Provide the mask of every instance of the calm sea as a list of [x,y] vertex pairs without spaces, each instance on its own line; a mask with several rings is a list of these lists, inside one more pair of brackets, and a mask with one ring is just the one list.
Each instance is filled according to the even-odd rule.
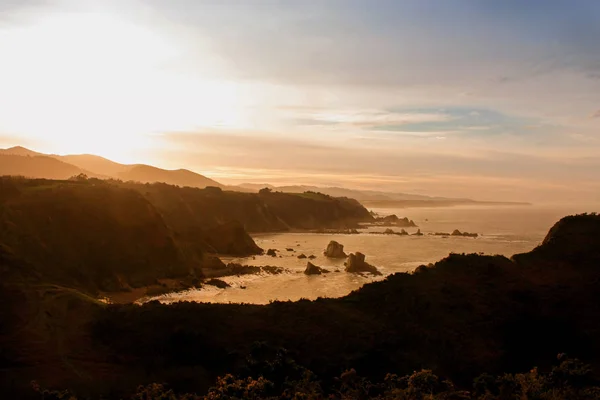
[[[224,290],[210,287],[154,298],[166,303],[183,300],[205,302],[265,304],[272,300],[297,300],[302,298],[333,297],[343,296],[367,283],[380,278],[364,277],[343,272],[343,260],[327,259],[321,254],[331,239],[344,244],[346,253],[359,251],[365,254],[367,262],[377,266],[384,275],[414,270],[419,265],[437,261],[451,253],[470,253],[501,254],[509,257],[516,253],[527,252],[539,245],[552,225],[563,216],[575,213],[597,211],[588,207],[543,207],[537,206],[499,207],[470,206],[466,207],[391,209],[373,209],[381,215],[394,214],[414,220],[424,234],[420,237],[406,236],[372,235],[367,232],[382,231],[386,228],[373,227],[358,235],[344,235],[297,233],[266,234],[253,236],[258,245],[266,250],[270,248],[278,249],[281,257],[260,256],[245,258],[224,258],[224,262],[236,262],[249,265],[272,265],[284,267],[290,272],[279,275],[264,275],[222,278],[233,286]],[[307,261],[296,258],[301,254],[318,256],[312,263],[330,269],[331,273],[319,276],[307,276],[303,274]],[[427,236],[431,232],[451,232],[455,229],[481,234],[479,238]],[[415,233],[418,228],[409,228],[409,233]]]

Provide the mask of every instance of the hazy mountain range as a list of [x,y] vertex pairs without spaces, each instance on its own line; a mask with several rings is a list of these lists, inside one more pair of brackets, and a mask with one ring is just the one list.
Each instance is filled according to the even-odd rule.
[[346,197],[353,198],[370,207],[403,207],[446,206],[466,204],[525,204],[527,203],[483,202],[465,198],[451,198],[392,192],[350,189],[337,187],[323,187],[299,185],[283,186],[250,183],[233,186],[224,185],[203,175],[185,169],[167,170],[144,164],[121,164],[99,156],[86,154],[82,155],[55,155],[36,152],[23,147],[18,146],[7,149],[0,149],[0,175],[16,175],[34,178],[57,179],[67,179],[75,175],[84,174],[88,176],[103,179],[115,179],[145,183],[163,182],[168,184],[201,188],[213,186],[229,190],[247,192],[256,192],[263,188],[268,187],[276,191],[295,193],[302,193],[308,191],[320,192],[335,197]]
[[112,178],[127,181],[134,181],[143,183],[164,182],[169,184],[202,188],[209,186],[225,188],[225,185],[204,176],[185,169],[167,170],[144,164],[121,164],[96,155],[70,155],[62,156],[39,153],[22,147],[15,147],[7,149],[0,149],[0,175],[22,175],[27,177],[53,179],[66,179],[82,173],[92,177],[105,179]]

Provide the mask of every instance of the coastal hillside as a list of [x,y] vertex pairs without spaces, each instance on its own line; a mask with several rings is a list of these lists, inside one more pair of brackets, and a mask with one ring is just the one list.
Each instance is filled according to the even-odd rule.
[[44,280],[90,293],[121,291],[154,284],[161,279],[201,279],[200,269],[217,254],[244,256],[263,253],[246,231],[278,231],[316,227],[344,226],[372,216],[359,204],[347,199],[337,199],[315,194],[308,196],[274,193],[267,196],[223,191],[219,188],[200,189],[159,184],[137,184],[80,177],[66,181],[0,177],[0,243],[7,253],[34,267]]
[[[471,390],[473,380],[484,372],[496,375],[528,371],[536,365],[541,373],[549,373],[559,352],[583,359],[596,368],[600,365],[600,289],[600,270],[590,267],[598,257],[600,216],[580,215],[562,219],[550,232],[549,237],[536,251],[513,257],[453,254],[433,265],[420,267],[413,273],[397,273],[380,282],[369,284],[343,298],[293,302],[275,302],[269,305],[211,304],[181,303],[166,306],[155,302],[142,305],[103,305],[69,291],[32,292],[32,286],[5,279],[0,287],[6,321],[0,337],[1,367],[11,375],[4,374],[1,383],[3,392],[27,397],[32,379],[47,388],[72,390],[81,397],[107,395],[112,398],[125,398],[135,392],[138,385],[167,381],[175,392],[205,394],[219,377],[229,373],[242,379],[266,376],[281,390],[308,390],[300,377],[294,375],[299,367],[308,369],[322,384],[322,393],[335,396],[336,377],[351,369],[364,378],[382,382],[388,372],[403,375],[429,368],[442,379],[451,378],[460,389]],[[19,317],[22,313],[33,317],[35,336]],[[7,257],[0,258],[5,272],[14,269]],[[576,238],[586,238],[576,249],[579,259],[572,258]],[[285,386],[287,377],[300,379],[295,387]],[[40,348],[37,343],[49,344]]]
[[2,178],[1,183],[4,195],[0,202],[0,242],[6,251],[34,268],[36,274],[44,281],[68,286],[91,293],[102,291],[115,291],[152,284],[159,278],[179,278],[194,274],[194,265],[198,266],[202,252],[184,254],[158,211],[138,192],[109,185],[93,185],[81,182],[36,181]]
[[163,184],[141,185],[127,183],[122,186],[139,191],[154,205],[159,209],[169,225],[179,232],[187,232],[192,233],[200,227],[211,227],[237,220],[248,232],[271,232],[291,230],[348,227],[355,226],[358,222],[369,221],[373,219],[368,210],[355,200],[344,198],[336,198],[316,193],[295,194],[275,192],[245,193],[221,190],[220,188],[210,187],[201,190],[194,188],[180,188]]

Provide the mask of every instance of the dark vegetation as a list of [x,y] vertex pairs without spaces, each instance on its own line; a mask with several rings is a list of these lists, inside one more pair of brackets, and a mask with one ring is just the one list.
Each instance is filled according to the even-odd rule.
[[[182,393],[197,393],[213,399],[253,398],[338,399],[382,398],[411,399],[576,399],[597,398],[596,377],[587,366],[572,359],[556,359],[556,355],[563,352],[588,362],[597,372],[600,360],[600,215],[583,215],[564,218],[553,227],[539,249],[512,257],[453,254],[431,266],[421,266],[412,274],[396,274],[339,299],[274,303],[267,305],[177,303],[169,306],[154,302],[141,305],[105,305],[88,296],[107,276],[110,282],[143,282],[149,270],[163,275],[190,272],[177,264],[162,270],[154,257],[180,259],[183,265],[206,250],[191,239],[191,232],[183,228],[185,216],[215,223],[206,225],[208,230],[228,221],[198,210],[213,196],[224,196],[226,202],[234,202],[227,192],[189,194],[187,190],[160,186],[87,181],[59,182],[5,179],[1,181],[0,282],[0,390],[6,398],[41,398],[30,383],[54,390],[67,388],[78,398],[178,399]],[[264,206],[269,213],[282,198],[279,193],[265,193],[240,199]],[[168,207],[168,199],[179,199],[179,206]],[[335,199],[324,198],[316,201],[335,205]],[[261,199],[280,195],[273,203]],[[152,382],[168,382],[170,389]]]

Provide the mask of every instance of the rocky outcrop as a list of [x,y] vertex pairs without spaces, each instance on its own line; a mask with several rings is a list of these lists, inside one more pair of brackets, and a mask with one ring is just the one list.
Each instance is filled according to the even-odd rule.
[[330,272],[326,269],[322,268],[315,265],[310,262],[308,262],[304,274],[309,275],[318,275]]
[[357,229],[353,228],[349,228],[347,229],[318,229],[314,231],[314,233],[333,234],[360,234],[360,233]]
[[390,228],[387,228],[383,233],[383,234],[390,235],[408,235],[408,232],[402,228],[400,232],[397,232]]
[[414,236],[423,236],[423,234],[420,230],[419,228],[416,233],[412,234]]
[[278,255],[276,254],[277,250],[275,249],[268,249],[266,253],[266,255],[273,257],[275,257]]
[[205,278],[215,278],[229,276],[237,276],[257,274],[280,274],[287,271],[283,268],[274,266],[260,266],[244,265],[237,263],[229,263],[221,268],[215,269],[202,268],[202,272]]
[[225,289],[232,286],[228,284],[228,283],[219,279],[211,279],[207,281],[204,284],[214,286],[220,289]]
[[478,237],[478,234],[476,233],[462,232],[457,229],[456,229],[452,232],[451,236],[456,236],[471,237],[475,238]]
[[365,261],[365,255],[359,252],[354,253],[356,254],[350,254],[347,260],[344,264],[346,267],[346,272],[355,273],[367,272],[376,275],[381,275],[381,274],[376,267],[369,264]]
[[406,217],[400,218],[394,214],[384,217],[380,217],[375,220],[379,225],[387,226],[410,227],[418,227],[413,220],[410,220]]
[[245,256],[258,254],[262,254],[263,250],[256,244],[240,223],[236,221],[232,221],[218,226],[206,232],[205,241],[216,253],[239,256]]
[[336,241],[330,241],[324,253],[325,256],[331,258],[343,258],[347,257],[346,253],[344,251],[344,246]]

